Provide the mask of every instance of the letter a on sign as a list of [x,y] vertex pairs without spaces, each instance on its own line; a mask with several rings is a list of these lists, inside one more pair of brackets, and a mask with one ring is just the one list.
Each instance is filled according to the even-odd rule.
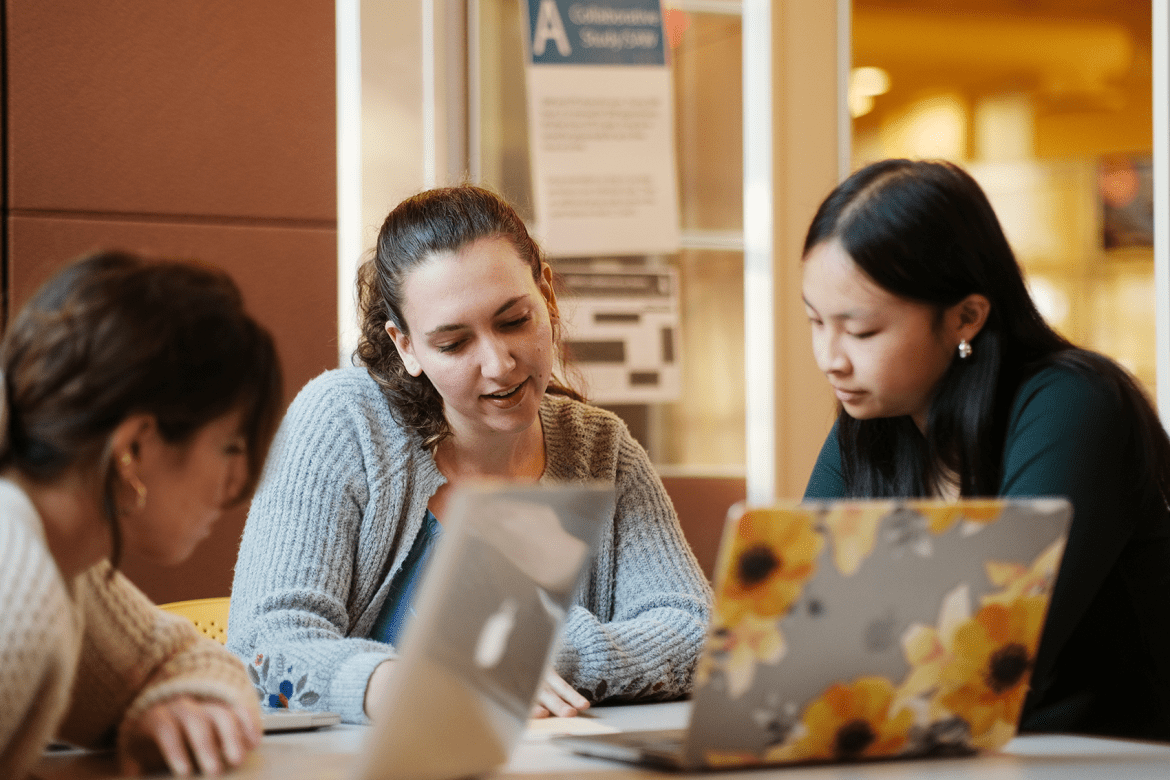
[[572,51],[564,25],[554,0],[541,0],[534,32],[533,49],[534,55],[539,56],[544,55],[547,43],[550,39],[555,42],[560,55],[566,57],[570,56]]

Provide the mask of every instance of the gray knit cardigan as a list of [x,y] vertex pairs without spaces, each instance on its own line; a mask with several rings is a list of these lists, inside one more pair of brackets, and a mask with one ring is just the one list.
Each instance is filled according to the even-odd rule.
[[[227,646],[245,662],[266,703],[338,711],[346,722],[365,722],[364,693],[374,667],[395,655],[393,647],[368,638],[393,580],[422,525],[428,500],[445,480],[420,440],[395,422],[386,399],[363,367],[329,371],[310,382],[292,403],[279,431],[244,530],[232,592]],[[689,691],[709,616],[711,590],[680,530],[675,511],[647,456],[615,414],[565,398],[548,395],[540,407],[546,450],[545,483],[600,480],[616,486],[616,509],[605,530],[586,585],[568,616],[555,669],[592,701],[674,698]]]

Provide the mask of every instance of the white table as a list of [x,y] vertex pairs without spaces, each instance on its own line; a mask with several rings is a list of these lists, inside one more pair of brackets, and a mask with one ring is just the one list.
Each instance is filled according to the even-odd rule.
[[[1096,780],[1103,778],[1122,780],[1170,779],[1170,744],[1056,735],[1017,737],[999,754],[968,758],[875,762],[829,766],[777,768],[705,774],[701,776],[753,779],[772,776],[784,780],[844,780],[856,778],[890,780]],[[230,777],[260,780],[295,780],[314,778],[325,780],[350,780],[356,754],[360,752],[369,727],[341,725],[318,731],[268,735],[243,767]],[[508,765],[491,777],[528,780],[581,778],[599,774],[598,780],[621,780],[656,777],[684,778],[688,775],[641,769],[610,761],[575,756],[549,741],[544,733],[529,732],[519,745]],[[685,725],[689,706],[687,702],[598,708],[588,714],[594,721],[624,730],[671,728]],[[33,773],[44,780],[83,780],[118,777],[113,759],[107,755],[62,755],[43,758]]]

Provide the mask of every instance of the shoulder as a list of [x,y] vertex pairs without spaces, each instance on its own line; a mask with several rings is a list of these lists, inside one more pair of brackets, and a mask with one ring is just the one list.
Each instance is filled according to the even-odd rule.
[[547,394],[542,402],[540,411],[547,438],[573,446],[602,447],[619,446],[633,440],[624,421],[613,412],[564,396]]
[[3,682],[3,702],[0,706],[0,775],[7,777],[14,771],[19,778],[33,764],[47,741],[54,735],[70,699],[81,642],[77,613],[46,544],[39,519],[19,487],[0,479],[0,666],[0,678]]
[[[65,650],[74,631],[74,609],[63,579],[47,545],[39,516],[23,492],[14,483],[0,479],[0,568],[5,574],[0,580],[0,623],[4,628],[0,640],[5,646],[15,642],[39,656],[47,646]],[[8,658],[20,658],[20,648],[16,647],[17,655]]]
[[1120,378],[1122,370],[1107,358],[1090,352],[1079,351],[1041,368],[1026,378],[1020,385],[1013,402],[1011,420],[1016,423],[1026,419],[1041,417],[1056,423],[1087,422],[1102,418],[1115,421],[1123,412],[1125,406]]
[[556,477],[565,479],[604,478],[612,479],[618,468],[619,462],[632,457],[645,457],[645,453],[633,438],[624,422],[612,412],[563,396],[549,394],[543,399],[540,410],[549,467]]
[[[40,518],[28,497],[16,484],[5,479],[0,479],[0,556],[6,576],[0,580],[5,600],[22,596],[65,601],[66,597],[64,584],[48,546]],[[15,603],[5,604],[5,610],[18,607]]]
[[308,382],[300,391],[288,409],[283,426],[285,435],[290,435],[290,430],[334,436],[338,429],[347,429],[363,438],[371,437],[383,442],[388,439],[405,442],[409,437],[394,418],[388,402],[377,384],[363,367],[345,367],[324,372]]
[[1145,402],[1135,396],[1140,392],[1129,386],[1123,370],[1104,357],[1089,352],[1075,351],[1039,369],[1022,382],[1013,401],[1004,444],[1009,472],[1012,463],[1026,463],[1030,457],[1059,458],[1073,457],[1073,451],[1095,459],[1113,457],[1135,431],[1140,411],[1135,404]]
[[389,407],[378,386],[365,368],[351,366],[326,371],[309,381],[300,391],[294,401],[294,405],[317,406],[326,406]]
[[628,430],[624,422],[614,413],[596,406],[562,395],[546,394],[542,401],[540,410],[543,423],[547,426],[551,425],[569,435],[589,436],[601,433],[607,436],[628,435]]

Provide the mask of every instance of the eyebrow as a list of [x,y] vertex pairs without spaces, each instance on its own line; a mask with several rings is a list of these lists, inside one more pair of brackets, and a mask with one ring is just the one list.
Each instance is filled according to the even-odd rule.
[[[426,336],[438,335],[454,331],[466,329],[468,325],[457,323],[453,323],[439,326],[423,334]],[[502,314],[520,302],[525,300],[530,296],[526,295],[519,295],[508,300],[495,311],[492,316],[496,317]]]
[[[863,318],[871,313],[863,310],[847,310],[846,312],[831,315],[827,318],[839,321]],[[807,307],[821,316],[819,311],[802,295],[802,300]]]

